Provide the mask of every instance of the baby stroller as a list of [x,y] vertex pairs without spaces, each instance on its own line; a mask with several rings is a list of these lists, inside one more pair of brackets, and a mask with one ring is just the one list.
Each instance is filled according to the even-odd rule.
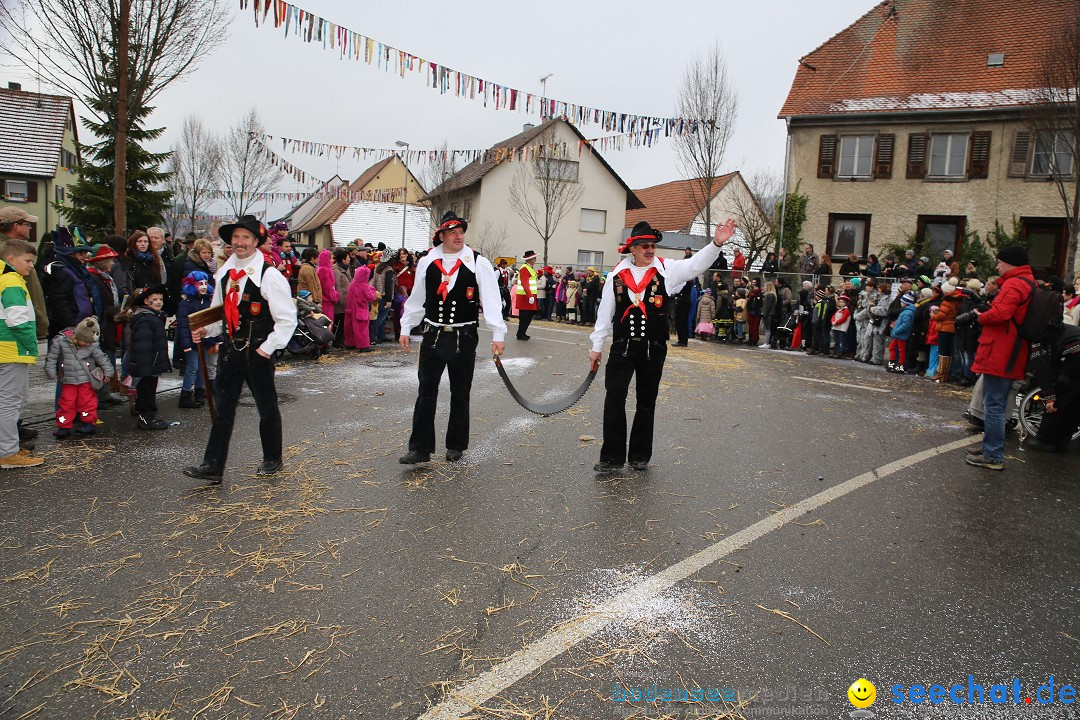
[[301,291],[301,295],[296,299],[297,311],[297,325],[293,335],[285,349],[291,354],[299,356],[308,355],[317,358],[330,348],[334,339],[334,334],[331,328],[331,320],[321,312],[320,308],[303,296],[311,294],[307,291]]
[[793,312],[789,314],[783,323],[777,326],[774,337],[775,348],[786,349],[792,347],[791,343],[795,332],[799,325],[803,315],[807,314],[805,310],[800,307]]

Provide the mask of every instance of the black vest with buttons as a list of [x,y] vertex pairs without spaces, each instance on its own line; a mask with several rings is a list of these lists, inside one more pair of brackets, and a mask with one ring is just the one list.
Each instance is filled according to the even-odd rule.
[[463,262],[456,272],[456,279],[445,300],[437,292],[442,280],[442,274],[433,263],[428,266],[425,276],[425,319],[437,325],[476,323],[479,317],[479,290],[475,273]]
[[[270,311],[269,305],[262,295],[259,287],[254,284],[249,277],[241,292],[238,305],[239,315],[239,325],[232,338],[235,345],[242,345],[245,340],[249,347],[258,348],[273,331],[274,321]],[[226,273],[222,281],[226,283],[226,291],[231,281]],[[270,265],[264,263],[262,270],[263,276]]]
[[[633,305],[629,290],[624,282],[615,273],[609,277],[608,282],[614,283],[613,288],[616,300],[613,321],[613,341],[649,339],[653,341],[666,343],[669,336],[667,310],[667,305],[671,300],[666,293],[665,280],[661,274],[657,273],[645,288],[643,300],[647,312],[643,315],[639,307]],[[625,315],[627,308],[632,308]]]

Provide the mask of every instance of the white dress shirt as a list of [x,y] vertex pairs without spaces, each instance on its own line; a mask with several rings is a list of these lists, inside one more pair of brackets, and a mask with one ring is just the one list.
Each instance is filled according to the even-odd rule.
[[[486,258],[479,256],[466,244],[459,253],[451,254],[443,252],[444,245],[440,244],[427,253],[417,264],[415,273],[416,277],[413,290],[403,307],[401,321],[401,337],[408,336],[423,320],[425,315],[426,289],[426,278],[428,266],[436,259],[441,259],[444,269],[448,270],[452,268],[458,259],[476,276],[480,300],[486,325],[493,332],[493,342],[503,342],[506,334],[506,326],[501,314],[502,300],[494,267]],[[452,290],[459,276],[456,271],[448,282],[447,291]]]
[[634,276],[636,282],[640,282],[649,267],[655,267],[658,274],[665,278],[665,293],[670,297],[676,296],[687,282],[707,271],[719,255],[722,248],[710,241],[705,247],[687,258],[660,263],[660,257],[655,257],[651,265],[639,268],[633,264],[633,255],[626,257],[608,274],[601,293],[601,300],[594,329],[590,336],[593,351],[602,352],[605,340],[611,335],[616,302],[612,277],[628,267]]
[[[264,257],[261,251],[257,249],[250,257],[241,260],[235,254],[225,261],[215,274],[215,289],[210,307],[222,306],[230,269],[245,270],[245,277],[239,281],[239,293],[241,297],[248,282],[256,286],[269,307],[269,311],[274,321],[274,329],[258,349],[271,356],[275,351],[285,348],[293,335],[297,324],[296,307],[292,300],[291,291],[288,281],[275,267],[268,267],[263,273]],[[223,331],[223,322],[218,322],[207,327],[207,336],[220,335]]]

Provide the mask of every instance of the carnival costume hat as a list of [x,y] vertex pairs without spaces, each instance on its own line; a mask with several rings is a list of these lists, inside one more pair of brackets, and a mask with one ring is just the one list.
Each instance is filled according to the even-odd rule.
[[160,294],[164,297],[168,296],[167,287],[163,284],[156,284],[135,290],[134,296],[131,303],[135,307],[143,306],[147,298],[153,294]]
[[195,270],[186,275],[182,282],[182,294],[186,296],[194,296],[198,294],[198,285],[203,282],[207,283],[208,287],[212,287],[212,278],[206,273],[199,270]]
[[522,256],[523,260],[527,261],[536,257],[537,257],[537,253],[532,250],[528,250]]
[[228,244],[231,244],[231,238],[234,231],[239,228],[243,228],[248,230],[256,237],[256,247],[260,246],[268,239],[268,231],[265,225],[252,215],[246,215],[241,217],[234,223],[221,226],[218,231],[219,237]]
[[119,257],[118,253],[106,244],[101,244],[97,246],[95,254],[90,258],[90,262],[95,262]]
[[443,216],[438,227],[435,232],[432,240],[433,246],[437,246],[441,244],[442,240],[440,236],[441,232],[452,229],[460,226],[463,232],[467,232],[468,222],[460,217],[453,211],[447,211]]
[[619,249],[619,254],[628,254],[630,247],[647,242],[659,243],[662,238],[662,233],[652,228],[647,221],[640,221],[633,226],[628,238]]
[[66,227],[64,226],[58,226],[57,230],[53,232],[54,238],[54,250],[57,255],[69,255],[81,252],[92,253],[93,249],[86,241],[85,237],[81,229],[75,226]]
[[78,342],[87,345],[98,342],[100,338],[100,328],[97,320],[95,316],[89,316],[81,321],[75,328],[73,335]]

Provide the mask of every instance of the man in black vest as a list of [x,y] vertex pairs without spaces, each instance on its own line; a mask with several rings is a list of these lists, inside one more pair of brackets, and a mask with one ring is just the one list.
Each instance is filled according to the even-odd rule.
[[[220,346],[217,374],[214,389],[216,415],[201,465],[185,467],[182,472],[188,477],[221,483],[242,386],[246,382],[256,404],[260,419],[259,429],[263,456],[256,475],[272,475],[282,468],[282,424],[275,384],[273,354],[286,346],[295,331],[296,313],[288,282],[278,269],[272,266],[258,248],[269,237],[266,227],[253,216],[249,215],[219,229],[220,238],[232,247],[233,253],[215,275],[215,289],[211,307],[223,306],[225,336]],[[204,336],[221,334],[220,323],[192,330],[192,340],[199,343]]]
[[[667,351],[668,332],[666,303],[679,293],[685,283],[706,271],[717,258],[723,245],[735,232],[736,222],[731,219],[716,227],[714,240],[691,257],[665,263],[656,257],[656,248],[663,235],[643,220],[634,226],[629,237],[619,251],[632,257],[623,260],[612,270],[602,290],[601,301],[591,341],[590,363],[599,362],[606,338],[613,333],[613,340],[605,374],[606,392],[603,423],[604,438],[599,461],[593,468],[598,472],[609,472],[621,469],[627,457],[633,470],[646,470],[651,457],[656,399]],[[631,378],[636,372],[636,411],[627,449],[626,410],[625,405]]]
[[459,460],[469,444],[469,407],[478,338],[478,323],[481,305],[487,326],[493,333],[492,352],[499,355],[504,351],[506,326],[501,314],[501,299],[495,271],[490,262],[465,245],[464,238],[468,223],[451,211],[445,214],[433,238],[434,248],[417,263],[414,289],[403,307],[399,343],[406,353],[410,348],[410,333],[414,328],[423,335],[420,351],[418,374],[419,386],[407,452],[398,461],[410,465],[429,461],[435,446],[434,424],[439,384],[444,370],[448,371],[451,391],[451,405],[446,437],[446,460],[452,462]]

